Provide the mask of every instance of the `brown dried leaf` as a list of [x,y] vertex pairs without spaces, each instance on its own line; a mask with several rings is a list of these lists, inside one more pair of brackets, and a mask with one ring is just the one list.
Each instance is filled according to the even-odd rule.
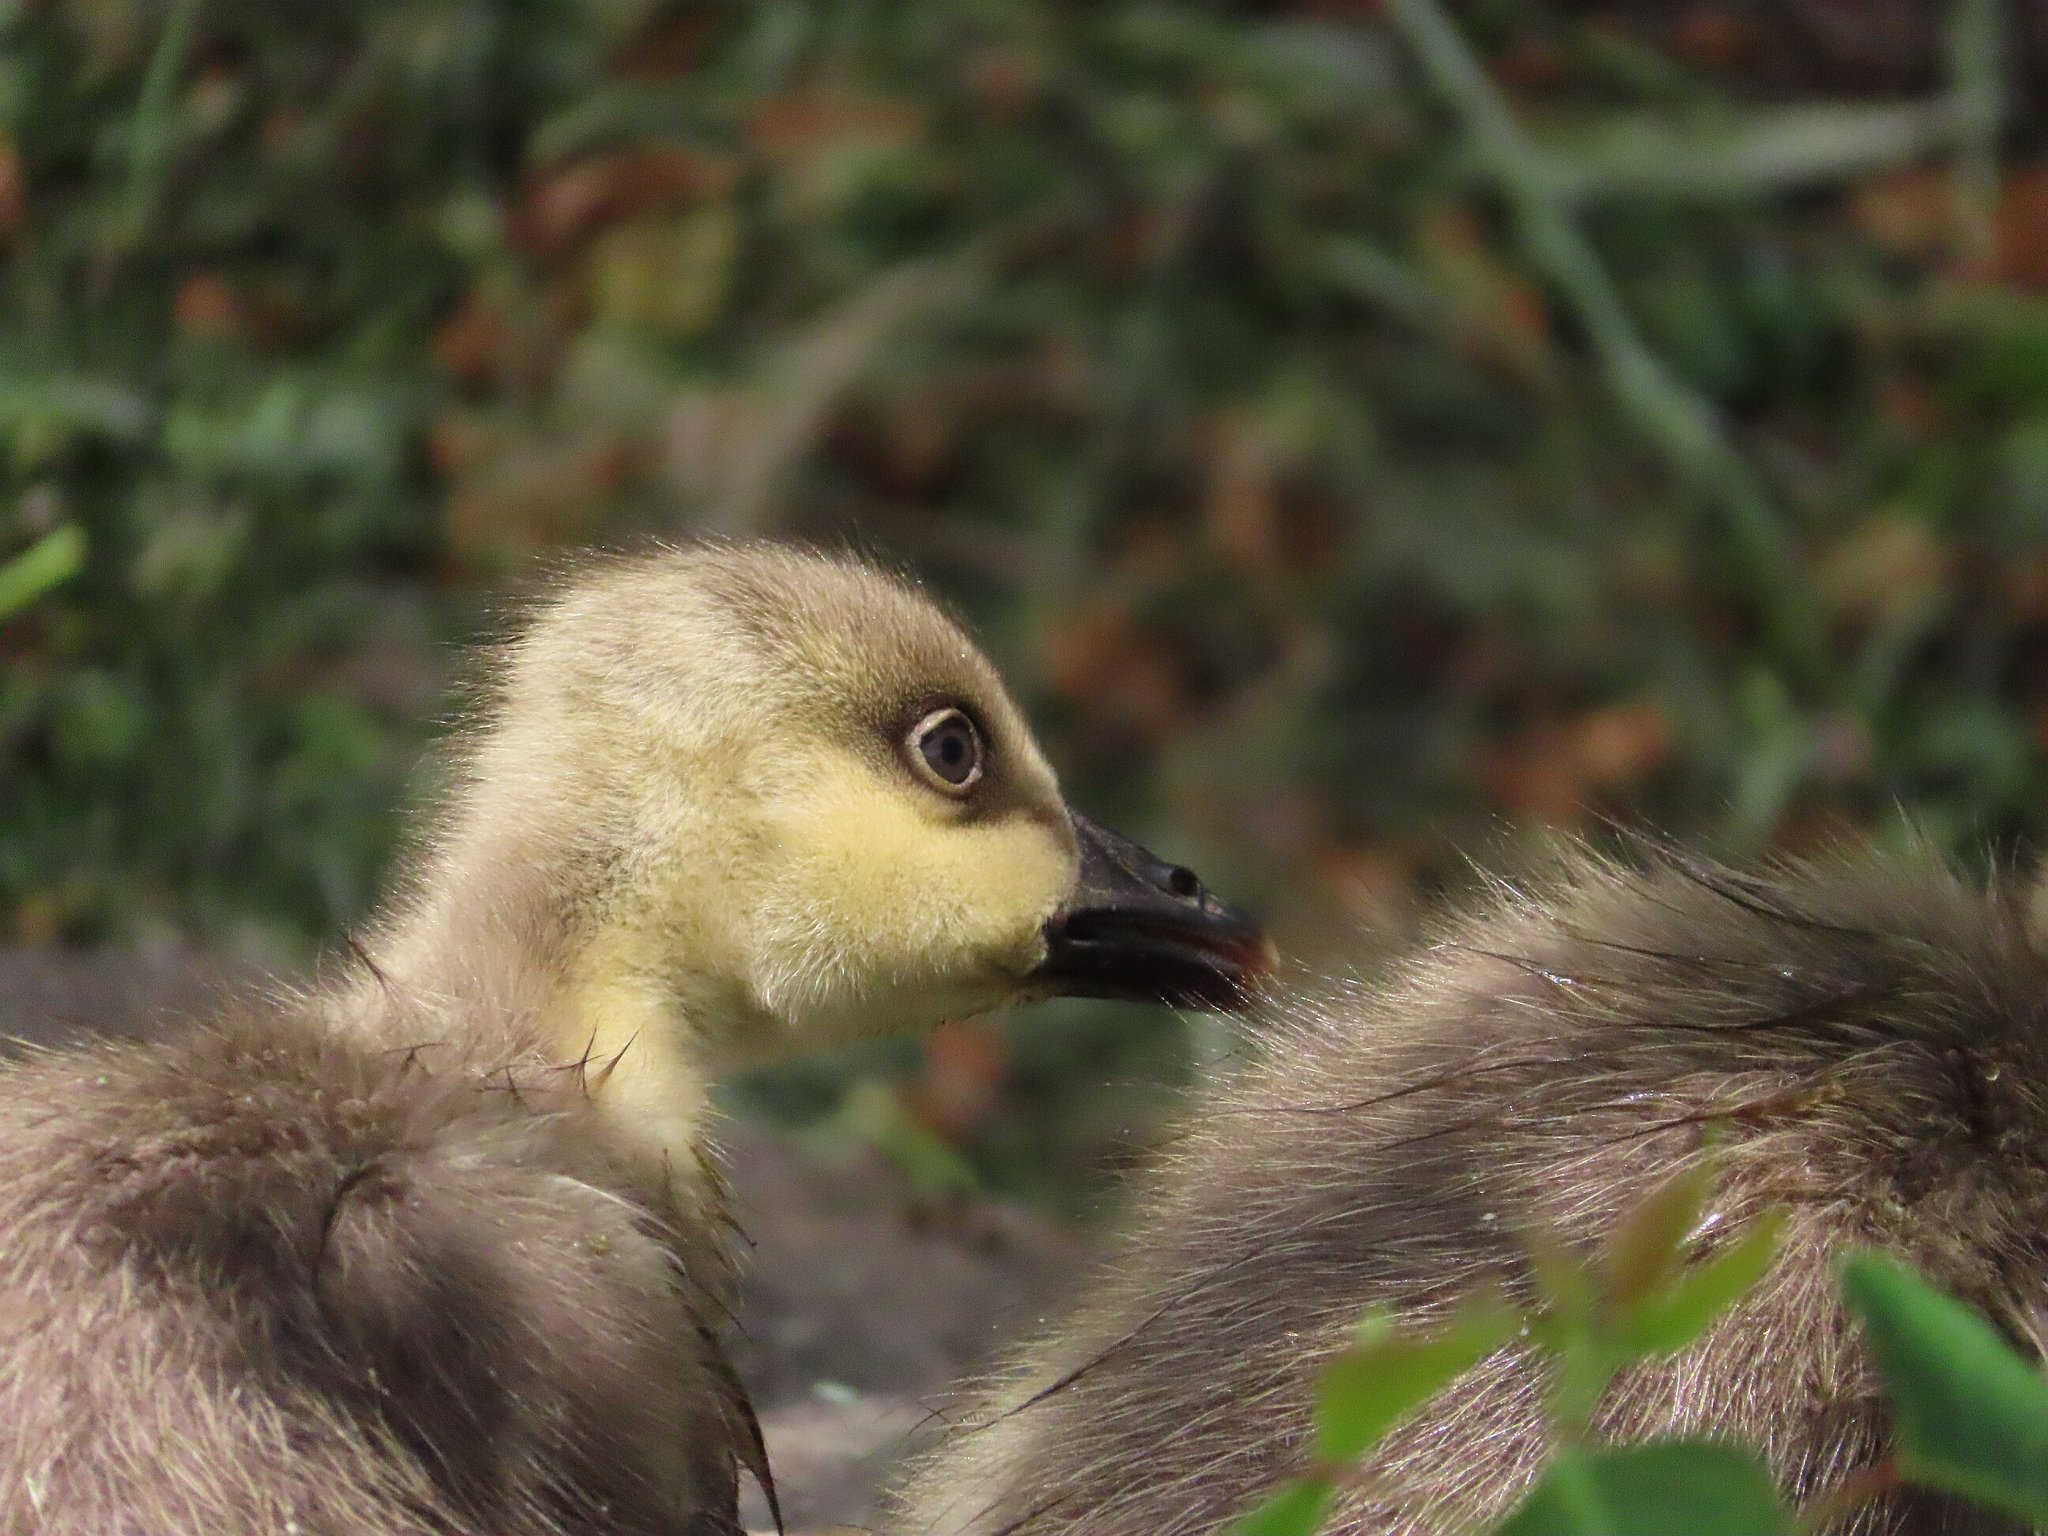
[[2048,164],[2039,162],[2013,170],[2003,179],[1994,225],[1993,275],[2003,282],[2034,290],[2048,290]]
[[2012,558],[2000,563],[1994,574],[2000,596],[2016,618],[2037,623],[2048,618],[2048,551],[2019,552]]
[[1018,49],[986,49],[971,56],[963,69],[968,95],[989,115],[1001,118],[1020,118],[1029,113],[1042,100],[1049,77],[1045,59]]
[[449,494],[445,522],[449,553],[461,564],[486,566],[529,556],[592,537],[642,458],[638,445],[612,438],[532,445],[521,451],[491,455],[453,485]]
[[1551,823],[1568,824],[1577,820],[1584,809],[1585,795],[1578,764],[1569,739],[1553,722],[1541,722],[1510,740],[1496,745],[1480,763],[1479,774],[1490,798],[1501,807]]
[[1604,789],[1633,785],[1655,773],[1669,759],[1671,744],[1669,724],[1661,704],[1653,699],[1641,699],[1591,710],[1580,716],[1572,727],[1573,752],[1584,782]]
[[1856,188],[1849,202],[1853,220],[1872,243],[1894,254],[1925,260],[1941,256],[1948,247],[1954,226],[1955,208],[1953,180],[1945,168],[1916,166],[1875,177]]
[[238,339],[246,337],[250,330],[250,311],[228,276],[218,270],[208,269],[189,274],[179,283],[172,300],[172,326],[179,336],[188,339]]
[[1203,437],[1206,475],[1201,515],[1206,534],[1224,559],[1255,573],[1270,573],[1285,564],[1275,460],[1265,430],[1257,417],[1243,412],[1225,412],[1212,419]]
[[925,1040],[923,1070],[912,1091],[914,1109],[925,1122],[948,1139],[959,1142],[986,1122],[998,1106],[1008,1071],[1008,1053],[1000,1027],[985,1018],[946,1021]]
[[27,207],[25,175],[17,143],[12,134],[0,129],[0,244],[10,244],[27,219]]
[[640,82],[674,81],[692,74],[716,31],[714,16],[694,7],[679,14],[664,16],[644,28],[613,56],[612,69],[619,78]]
[[1816,583],[1823,606],[1837,622],[1866,623],[1917,610],[1947,594],[1954,575],[1954,553],[1940,543],[1923,520],[1899,513],[1882,513],[1859,525],[1825,554],[1820,563]]
[[1476,210],[1460,202],[1444,202],[1427,209],[1417,224],[1414,243],[1430,283],[1446,302],[1457,325],[1457,344],[1477,361],[1495,366],[1532,385],[1545,385],[1557,369],[1550,313],[1537,287],[1499,257]]
[[509,333],[505,315],[498,305],[474,290],[464,296],[457,308],[436,328],[429,345],[437,365],[459,381],[475,384],[488,382],[497,375],[506,353]]
[[854,143],[908,146],[924,136],[929,123],[928,112],[910,103],[844,91],[819,89],[766,97],[756,105],[744,129],[749,142],[764,158],[787,167],[825,153],[835,153]]
[[1080,606],[1061,616],[1045,637],[1050,686],[1061,696],[1083,705],[1094,719],[1133,728],[1148,740],[1164,739],[1173,733],[1187,713],[1186,687],[1174,658],[1158,639],[1145,631],[1126,611],[1101,604]]
[[1729,5],[1717,3],[1692,5],[1671,28],[1671,43],[1675,52],[1691,63],[1707,69],[1725,69],[1739,66],[1750,58],[1758,42],[1758,33],[1754,18]]
[[501,436],[477,418],[451,412],[438,418],[428,428],[425,444],[429,465],[438,476],[457,477],[467,473],[487,456],[501,450]]
[[725,198],[737,181],[737,169],[731,160],[686,147],[650,145],[618,150],[553,166],[531,181],[513,222],[520,245],[540,255],[558,255],[587,238],[602,226],[645,214]]

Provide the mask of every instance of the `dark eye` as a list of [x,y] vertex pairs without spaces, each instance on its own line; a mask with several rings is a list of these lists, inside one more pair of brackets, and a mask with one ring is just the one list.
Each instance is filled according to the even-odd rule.
[[972,788],[983,774],[984,754],[981,738],[972,721],[958,708],[946,707],[929,712],[912,729],[905,741],[912,764],[940,789],[950,794],[961,794]]

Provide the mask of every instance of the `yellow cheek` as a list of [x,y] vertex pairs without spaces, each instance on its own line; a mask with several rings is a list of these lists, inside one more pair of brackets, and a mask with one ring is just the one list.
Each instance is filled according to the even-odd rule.
[[[777,878],[764,907],[760,947],[778,990],[858,1013],[863,999],[900,1009],[914,989],[925,988],[941,1012],[979,988],[989,1004],[1043,956],[1042,924],[1072,887],[1074,858],[1061,838],[1041,822],[1020,814],[983,822],[955,822],[921,798],[930,792],[883,780],[864,767],[818,774],[810,793],[779,808]],[[931,1021],[905,1018],[904,1026]]]

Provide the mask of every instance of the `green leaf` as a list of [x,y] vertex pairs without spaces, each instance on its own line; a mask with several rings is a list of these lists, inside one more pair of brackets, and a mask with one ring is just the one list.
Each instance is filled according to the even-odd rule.
[[1544,1304],[1527,1320],[1530,1341],[1553,1357],[1555,1365],[1549,1396],[1554,1423],[1568,1437],[1582,1432],[1615,1370],[1624,1363],[1604,1323],[1599,1286],[1593,1269],[1578,1253],[1542,1233],[1531,1233],[1524,1236],[1533,1274]]
[[1334,1488],[1325,1477],[1304,1477],[1285,1484],[1271,1496],[1237,1519],[1230,1529],[1230,1536],[1313,1536],[1320,1529],[1334,1497]]
[[1786,1219],[1781,1211],[1769,1211],[1759,1218],[1726,1250],[1685,1270],[1664,1293],[1643,1299],[1622,1322],[1618,1343],[1632,1357],[1672,1354],[1692,1343],[1730,1306],[1763,1278],[1776,1252]]
[[1429,1334],[1396,1331],[1384,1314],[1370,1314],[1360,1325],[1358,1341],[1331,1363],[1322,1376],[1317,1409],[1317,1456],[1333,1464],[1353,1461],[1370,1449],[1398,1421],[1462,1373],[1509,1341],[1516,1319],[1497,1296],[1487,1295],[1463,1305],[1442,1330]]
[[1673,1536],[1785,1536],[1793,1529],[1771,1480],[1757,1459],[1745,1450],[1710,1442],[1673,1440],[1615,1448],[1561,1452],[1523,1504],[1495,1529],[1494,1536]]
[[1713,1187],[1713,1168],[1703,1160],[1671,1176],[1635,1205],[1612,1230],[1600,1255],[1610,1297],[1624,1312],[1659,1289],[1683,1266],[1688,1238]]
[[1900,1471],[1908,1478],[1991,1505],[2037,1524],[2048,1523],[2048,1382],[1972,1309],[1926,1285],[1907,1267],[1884,1254],[1867,1251],[1850,1256],[1841,1267],[1844,1299],[1863,1325],[1894,1410]]
[[86,543],[84,532],[75,524],[65,524],[47,533],[34,544],[0,566],[0,619],[20,610],[78,573],[84,562]]
[[1545,1304],[1543,1310],[1546,1328],[1561,1338],[1592,1333],[1596,1326],[1599,1292],[1593,1270],[1579,1253],[1543,1232],[1529,1232],[1524,1239],[1534,1280]]

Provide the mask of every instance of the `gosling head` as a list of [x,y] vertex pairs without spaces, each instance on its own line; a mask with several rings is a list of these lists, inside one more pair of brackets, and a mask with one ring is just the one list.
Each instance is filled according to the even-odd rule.
[[1186,1006],[1234,1008],[1271,953],[1256,923],[1208,893],[1194,875],[1071,812],[1030,730],[990,664],[950,619],[912,587],[856,561],[771,546],[708,546],[613,562],[572,580],[508,650],[494,711],[474,740],[451,817],[377,951],[386,972],[459,990],[514,976],[561,1051],[619,1057],[628,1095],[689,1108],[706,1076],[798,1049],[841,1044],[1054,993],[1158,999]]

